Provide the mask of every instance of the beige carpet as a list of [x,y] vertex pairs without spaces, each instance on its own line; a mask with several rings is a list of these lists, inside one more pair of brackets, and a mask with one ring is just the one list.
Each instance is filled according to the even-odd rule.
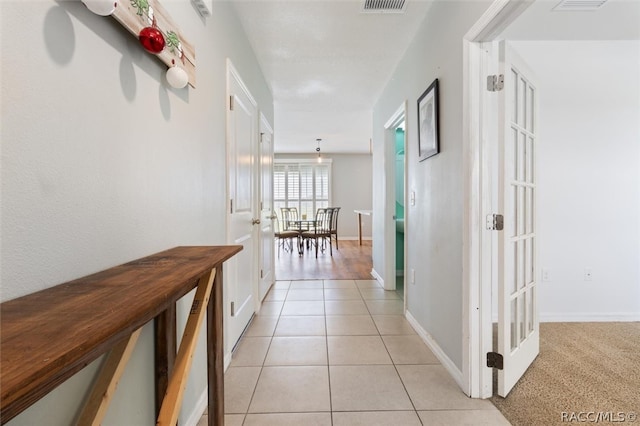
[[[578,424],[594,424],[598,412],[612,413],[614,421],[600,421],[596,424],[622,424],[620,413],[624,413],[626,424],[640,424],[640,419],[631,422],[630,414],[640,415],[640,323],[619,323],[544,323],[540,325],[540,354],[526,373],[505,399],[494,395],[492,402],[514,426]],[[569,422],[573,413],[584,421]],[[563,422],[563,412],[567,413]]]

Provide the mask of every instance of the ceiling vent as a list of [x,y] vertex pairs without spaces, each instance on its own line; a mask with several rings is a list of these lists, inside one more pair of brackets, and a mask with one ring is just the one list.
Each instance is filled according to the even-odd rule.
[[404,13],[406,9],[408,2],[407,0],[364,0],[362,6],[362,13]]
[[594,11],[600,9],[608,0],[562,0],[558,5],[553,8],[553,11]]

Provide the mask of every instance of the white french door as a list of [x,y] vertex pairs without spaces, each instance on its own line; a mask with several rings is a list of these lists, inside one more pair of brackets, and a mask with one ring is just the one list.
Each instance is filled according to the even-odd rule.
[[275,281],[274,272],[274,230],[273,225],[276,217],[273,208],[273,131],[271,127],[264,116],[261,116],[260,127],[260,203],[261,214],[260,217],[261,222],[260,227],[260,261],[259,302],[263,300],[271,285]]
[[536,86],[532,81],[533,75],[526,65],[505,42],[500,42],[500,74],[504,75],[504,88],[499,95],[499,118],[501,122],[499,128],[499,208],[504,216],[504,229],[499,237],[498,250],[498,317],[498,346],[503,358],[503,369],[498,371],[498,394],[503,397],[507,395],[539,353],[539,327],[537,301],[536,211],[537,181],[535,154],[537,147]]
[[254,294],[257,287],[256,266],[257,255],[256,249],[258,217],[256,181],[257,182],[256,170],[258,147],[258,113],[257,104],[229,61],[227,70],[228,88],[227,139],[228,195],[229,199],[228,212],[228,244],[242,245],[244,249],[226,263],[225,275],[228,285],[226,289],[227,313],[225,320],[226,327],[227,351],[232,349],[255,312]]

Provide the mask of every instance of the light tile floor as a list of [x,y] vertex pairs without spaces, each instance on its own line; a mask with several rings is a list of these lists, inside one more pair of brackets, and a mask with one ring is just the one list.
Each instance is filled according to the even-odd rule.
[[[225,425],[230,426],[285,426],[290,425],[323,426],[484,425],[498,426],[510,424],[488,400],[470,399],[463,394],[458,386],[402,315],[403,305],[400,293],[384,291],[375,280],[316,280],[312,281],[278,281],[266,297],[261,310],[256,316],[238,345],[225,376]],[[198,425],[206,425],[206,413]]]

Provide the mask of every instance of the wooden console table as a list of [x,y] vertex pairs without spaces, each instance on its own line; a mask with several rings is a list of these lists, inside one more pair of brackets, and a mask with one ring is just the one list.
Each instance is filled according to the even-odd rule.
[[[196,323],[203,319],[206,304],[209,425],[224,425],[224,400],[222,264],[241,250],[243,246],[203,246],[199,247],[178,247],[3,303],[0,308],[0,420],[3,425],[98,357],[110,351],[90,397],[77,424],[92,424],[82,420],[89,411],[89,417],[95,418],[93,412],[104,415],[109,398],[126,363],[140,328],[151,320],[155,320],[156,401],[160,424],[170,424],[161,420],[163,411],[170,413],[165,419],[173,418],[179,410],[182,393],[180,379],[186,380],[197,335]],[[180,351],[176,354],[175,302],[198,287],[180,346]],[[187,343],[187,334],[194,334]],[[179,401],[169,405],[168,400]]]

